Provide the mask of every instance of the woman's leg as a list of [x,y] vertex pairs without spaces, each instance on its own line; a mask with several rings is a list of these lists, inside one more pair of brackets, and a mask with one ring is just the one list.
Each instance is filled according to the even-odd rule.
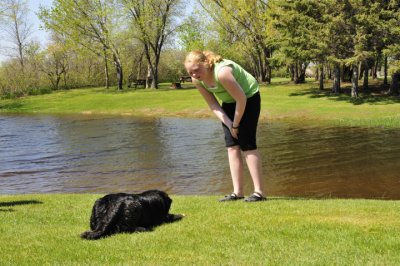
[[234,191],[233,191],[237,196],[242,197],[244,193],[243,192],[243,163],[241,151],[239,147],[240,146],[233,146],[227,148],[229,161],[230,171],[232,179]]
[[256,148],[255,150],[243,151],[247,165],[254,184],[254,192],[257,192],[264,196],[264,181],[262,173],[262,165],[261,156],[258,150]]

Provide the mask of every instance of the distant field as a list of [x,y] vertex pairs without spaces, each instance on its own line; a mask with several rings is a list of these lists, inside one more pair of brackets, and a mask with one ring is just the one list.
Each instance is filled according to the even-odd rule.
[[[160,89],[144,89],[116,91],[115,89],[94,88],[59,91],[48,94],[36,96],[31,96],[13,100],[7,99],[0,100],[0,113],[54,113],[108,114],[119,115],[191,117],[213,117],[211,113],[198,92],[190,83],[185,83],[183,89],[171,89],[169,84],[161,84]],[[319,92],[317,83],[309,81],[308,83],[297,85],[290,83],[285,79],[274,79],[272,84],[260,87],[262,99],[262,108],[261,119],[294,121],[349,126],[371,126],[400,127],[400,97],[389,97],[381,93],[375,93],[361,94],[361,98],[354,100],[347,94],[331,95],[329,88]]]

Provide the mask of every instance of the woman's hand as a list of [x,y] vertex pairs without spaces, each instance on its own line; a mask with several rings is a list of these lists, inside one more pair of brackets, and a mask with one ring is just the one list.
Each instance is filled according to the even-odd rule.
[[233,138],[238,139],[239,128],[238,126],[236,127],[232,125],[230,128],[230,131]]

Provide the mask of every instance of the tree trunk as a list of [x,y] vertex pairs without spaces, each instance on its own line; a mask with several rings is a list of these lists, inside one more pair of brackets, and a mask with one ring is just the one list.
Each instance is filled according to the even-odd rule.
[[305,78],[306,68],[308,64],[304,63],[302,63],[299,69],[300,71],[299,75],[299,79],[298,83],[305,83]]
[[153,73],[152,73],[150,64],[148,63],[146,79],[146,88],[151,88],[151,84],[153,79],[152,76]]
[[359,74],[359,79],[360,81],[363,77],[364,73],[364,67],[365,67],[363,62],[360,62],[359,67],[359,72],[358,70]]
[[384,85],[387,85],[388,83],[387,79],[388,73],[388,58],[389,57],[385,56],[384,61]]
[[322,65],[320,66],[319,75],[319,88],[320,90],[324,90],[324,66]]
[[332,75],[331,64],[327,64],[326,69],[327,67],[327,77],[330,81],[332,79]]
[[363,86],[363,90],[366,91],[369,89],[368,84],[368,73],[369,69],[368,62],[366,61],[364,61],[364,75]]
[[271,84],[272,74],[272,68],[269,63],[268,63],[266,71],[266,82],[269,84]]
[[107,56],[107,51],[105,47],[103,47],[103,55],[104,63],[105,79],[105,88],[108,89],[109,87],[109,72]]
[[357,65],[353,65],[352,68],[352,77],[351,82],[352,80],[351,97],[354,98],[358,98],[358,67]]
[[372,72],[372,79],[375,80],[377,79],[377,72],[379,61],[378,59],[380,58],[377,58],[374,65]]
[[153,76],[152,74],[153,78],[151,84],[151,88],[152,88],[158,89],[158,66],[156,65],[153,69]]
[[272,71],[269,60],[267,59],[271,57],[271,50],[265,47],[263,49],[264,54],[265,68],[265,82],[269,84],[271,83]]
[[265,70],[264,65],[262,60],[262,56],[260,52],[257,57],[258,61],[258,65],[260,73],[259,74],[259,82],[261,83],[265,81]]
[[289,67],[289,70],[291,81],[294,81],[295,73],[294,75],[295,71],[294,66],[292,63]]
[[54,89],[58,90],[59,88],[59,84],[61,80],[61,74],[57,74],[57,76],[55,84],[56,88]]
[[392,74],[392,79],[389,90],[388,94],[391,95],[399,95],[400,85],[400,71],[398,71]]
[[161,54],[161,47],[159,50],[155,51],[155,61],[153,69],[153,73],[152,88],[158,89],[158,68],[160,60]]
[[340,73],[341,81],[342,83],[346,81],[345,78],[346,68],[344,64],[340,64],[340,69],[341,75]]
[[299,83],[299,69],[298,62],[296,62],[294,66],[294,83],[297,84]]
[[64,88],[67,88],[67,72],[68,71],[64,72],[63,77],[64,84]]
[[341,81],[344,82],[351,82],[352,78],[352,75],[353,71],[351,66],[349,66],[343,65],[343,70],[341,74]]
[[116,69],[118,84],[118,90],[122,90],[123,89],[122,84],[123,86],[123,71],[121,63],[118,57],[114,54],[113,53],[113,58]]
[[257,62],[256,58],[253,53],[249,53],[249,56],[252,60],[253,69],[252,70],[253,73],[255,78],[258,80],[259,80],[260,75],[260,71],[259,71]]
[[340,86],[340,64],[338,63],[336,63],[334,67],[334,79],[333,84],[332,93],[337,94],[339,94],[341,89]]
[[107,51],[105,47],[103,47],[103,51],[104,67],[104,73],[105,77],[106,81],[105,79],[106,84],[105,85],[107,90],[110,86],[110,77],[108,68]]
[[139,79],[141,79],[141,72],[142,68],[143,56],[144,52],[143,54],[142,52],[139,58],[137,69],[137,73],[136,77],[137,81]]

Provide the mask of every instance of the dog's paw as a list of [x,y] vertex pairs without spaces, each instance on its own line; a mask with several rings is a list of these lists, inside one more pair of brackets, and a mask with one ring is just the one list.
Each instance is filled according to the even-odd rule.
[[87,231],[85,232],[80,235],[81,237],[81,238],[89,240],[95,240],[100,238],[103,237],[103,234],[100,233],[95,231]]
[[183,214],[169,214],[167,218],[167,222],[173,222],[181,220],[181,219],[186,216]]

